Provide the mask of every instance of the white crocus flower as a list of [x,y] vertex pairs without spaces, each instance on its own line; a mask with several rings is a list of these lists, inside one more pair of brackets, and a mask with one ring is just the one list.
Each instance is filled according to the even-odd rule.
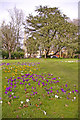
[[74,101],[76,98],[77,97],[74,97]]
[[26,102],[29,102],[29,99],[26,99]]
[[45,115],[46,115],[46,111],[43,111]]
[[0,101],[1,105],[2,103],[2,101]]
[[71,90],[70,93],[71,95]]
[[13,92],[12,95],[14,94]]
[[21,104],[23,104],[23,101],[21,101]]
[[55,98],[58,98],[57,94],[56,96],[55,94]]

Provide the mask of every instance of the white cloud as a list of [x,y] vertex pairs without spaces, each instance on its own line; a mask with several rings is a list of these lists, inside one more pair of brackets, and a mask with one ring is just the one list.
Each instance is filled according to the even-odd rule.
[[5,19],[7,21],[9,21],[9,16],[7,10],[9,9],[13,9],[15,5],[18,9],[22,9],[27,17],[29,15],[27,14],[33,13],[31,14],[35,14],[34,11],[36,8],[36,6],[43,5],[43,6],[46,5],[50,7],[58,7],[61,11],[61,12],[65,14],[72,19],[77,18],[78,18],[78,1],[80,0],[0,0],[0,24],[2,20]]

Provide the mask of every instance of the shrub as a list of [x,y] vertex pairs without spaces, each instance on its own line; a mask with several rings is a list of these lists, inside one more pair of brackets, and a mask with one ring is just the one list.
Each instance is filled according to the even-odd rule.
[[24,58],[24,52],[15,52],[11,54],[11,58],[13,59],[17,58],[16,59]]
[[6,51],[2,50],[2,58],[4,59],[8,59],[9,55],[10,54]]
[[[24,58],[24,52],[12,52],[11,55],[11,59],[15,59],[16,58],[17,59]],[[8,59],[9,57],[9,53],[6,51],[2,50],[2,59]]]

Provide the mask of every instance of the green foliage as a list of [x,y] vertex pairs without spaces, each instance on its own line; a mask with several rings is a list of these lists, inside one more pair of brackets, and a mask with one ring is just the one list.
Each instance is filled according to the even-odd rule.
[[[51,118],[55,119],[64,118],[73,118],[78,119],[78,94],[75,94],[76,98],[76,100],[72,101],[72,98],[70,99],[65,98],[65,93],[61,99],[54,98],[54,96],[51,97],[55,99],[50,99],[49,96],[46,96],[45,88],[44,90],[41,86],[37,88],[37,83],[32,81],[30,77],[29,79],[30,79],[31,86],[27,87],[28,94],[27,92],[25,95],[24,86],[23,84],[20,88],[20,84],[18,84],[22,79],[17,83],[17,87],[18,89],[15,88],[17,91],[14,92],[14,97],[16,94],[16,98],[19,94],[19,98],[13,99],[12,100],[10,104],[10,106],[8,102],[9,98],[5,94],[5,85],[7,88],[7,79],[10,79],[12,76],[12,79],[19,77],[21,77],[20,72],[21,74],[23,70],[24,72],[22,73],[27,74],[30,69],[35,68],[35,66],[32,67],[25,65],[26,70],[25,68],[24,70],[24,65],[21,65],[21,63],[26,63],[24,62],[31,63],[36,63],[40,62],[40,65],[38,66],[40,69],[40,71],[38,70],[32,73],[29,74],[35,74],[35,73],[39,75],[43,75],[41,74],[42,72],[44,76],[45,74],[43,81],[44,82],[46,77],[46,73],[49,73],[54,75],[52,76],[57,78],[60,77],[60,83],[58,84],[53,84],[55,83],[49,84],[48,82],[49,88],[52,87],[53,87],[53,91],[56,91],[60,86],[64,89],[66,82],[68,86],[67,89],[71,88],[70,89],[68,92],[72,91],[70,92],[72,93],[68,96],[73,96],[72,90],[77,89],[78,89],[78,63],[74,62],[70,63],[64,61],[76,61],[76,59],[53,59],[55,60],[51,59],[22,59],[18,60],[3,60],[3,63],[10,63],[10,65],[9,66],[5,65],[3,65],[2,74],[3,74],[2,79],[2,102],[3,100],[2,107],[2,117],[3,119],[7,118],[11,119],[10,118],[30,118],[28,119],[37,118]],[[36,87],[38,93],[36,96],[32,97],[29,96],[29,95],[32,90],[32,85],[34,88]],[[21,109],[19,108],[21,100],[22,101],[23,101],[25,105],[25,102],[27,98],[30,98],[30,101],[27,103],[28,107],[21,107]],[[45,111],[46,111],[47,114],[46,115],[42,112]],[[39,106],[40,107],[36,107],[36,104],[40,105]],[[59,91],[60,96],[61,96],[61,92]],[[52,78],[46,78],[50,80]],[[39,78],[38,80],[42,80],[41,81],[43,80]],[[12,72],[9,72],[7,71],[11,71]],[[42,103],[41,105],[38,104]],[[16,63],[20,62],[19,63],[19,64]],[[36,78],[35,76],[34,80]],[[16,71],[17,68],[17,73]],[[44,87],[46,87],[45,85]],[[39,99],[40,97],[40,101]],[[31,106],[30,104],[31,102]],[[18,74],[15,74],[16,73]],[[13,75],[14,74],[16,75]],[[56,93],[57,95],[57,92]]]
[[2,50],[2,58],[4,59],[8,59],[9,55],[10,54],[6,51]]
[[16,51],[19,52],[24,52],[24,50],[19,47],[17,47]]
[[11,58],[13,59],[17,58],[16,59],[24,58],[24,52],[13,52],[15,53],[11,53]]
[[[38,44],[39,47],[41,47],[41,49],[46,49],[46,55],[47,55],[49,51],[52,46],[54,47],[58,46],[57,47],[56,51],[60,51],[63,47],[65,47],[69,49],[72,49],[73,51],[74,52],[77,47],[78,43],[77,32],[78,32],[77,30],[77,26],[72,23],[68,22],[68,17],[67,19],[66,15],[62,14],[59,9],[55,7],[53,8],[45,6],[41,6],[39,7],[35,10],[37,13],[37,15],[33,16],[34,15],[30,15],[27,17],[25,26],[27,25],[29,27],[25,27],[25,29],[26,33],[28,34],[28,38],[29,38],[30,35],[32,38],[36,38],[36,45]],[[26,44],[26,47],[29,48],[29,47],[32,48],[32,44]],[[28,41],[28,42],[32,41],[33,42],[34,40],[35,39],[28,39]],[[38,48],[33,44],[33,49],[34,47]],[[31,52],[31,49],[30,50]]]
[[[11,55],[11,59],[15,59],[16,58],[17,59],[24,58],[24,52],[12,52]],[[2,51],[2,58],[4,59],[8,59],[9,57],[9,53],[6,51]]]

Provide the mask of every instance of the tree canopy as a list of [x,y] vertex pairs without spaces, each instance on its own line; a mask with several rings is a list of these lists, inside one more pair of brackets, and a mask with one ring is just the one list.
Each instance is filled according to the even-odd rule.
[[21,35],[22,31],[21,33],[22,29],[21,31],[22,27],[23,18],[23,14],[22,10],[18,10],[16,7],[12,10],[9,10],[10,17],[11,19],[7,25],[5,21],[4,20],[1,26],[1,33],[2,45],[2,49],[7,50],[9,54],[9,58],[11,59],[11,52],[14,52],[19,46],[20,48],[20,41],[22,38],[21,39],[22,36]]
[[[40,49],[45,49],[46,53],[45,51],[45,58],[49,51],[52,46],[56,47],[57,46],[56,52],[53,54],[55,54],[60,51],[63,47],[72,48],[72,49],[76,47],[77,50],[77,45],[78,41],[77,36],[78,31],[77,30],[77,26],[75,24],[68,22],[68,17],[60,12],[61,11],[57,8],[56,7],[52,8],[45,6],[40,6],[35,10],[37,13],[37,15],[33,16],[34,15],[29,15],[26,20],[25,29],[26,32],[28,37],[27,40],[28,41],[34,41],[34,39],[30,39],[31,37],[36,39],[36,44],[40,47],[42,48]],[[29,45],[32,49],[32,44]],[[25,47],[29,46],[26,44],[27,46]]]

